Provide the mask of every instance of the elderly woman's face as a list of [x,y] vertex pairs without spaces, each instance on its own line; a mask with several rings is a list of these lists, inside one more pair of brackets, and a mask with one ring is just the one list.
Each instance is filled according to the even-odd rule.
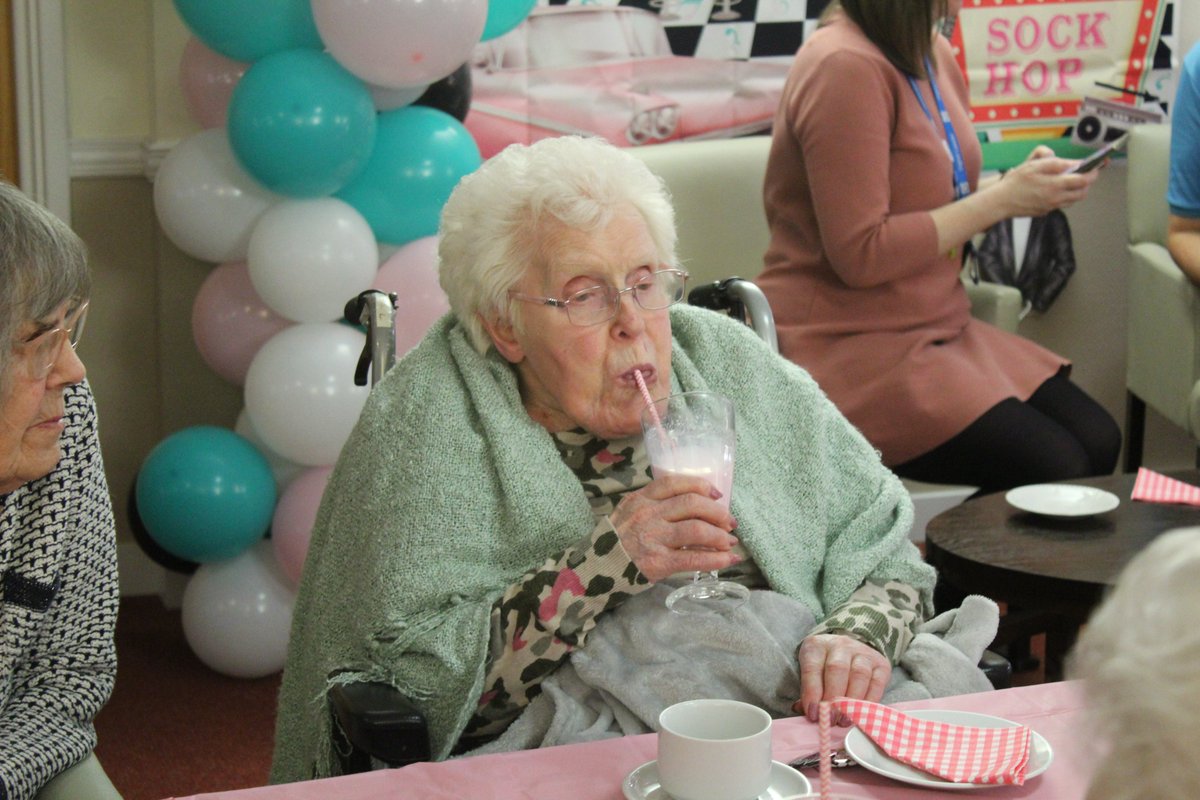
[[[524,404],[531,417],[551,431],[581,428],[608,440],[640,433],[640,414],[645,405],[633,372],[640,369],[653,397],[667,396],[670,389],[671,330],[667,309],[645,310],[627,293],[621,296],[615,317],[605,322],[588,326],[573,325],[564,309],[527,302],[521,309],[523,324],[520,333],[507,324],[487,324],[498,351],[517,367]],[[606,228],[597,232],[584,232],[560,226],[551,231],[545,251],[549,259],[543,270],[532,266],[514,290],[525,294],[564,299],[579,291],[601,284],[623,289],[666,265],[660,264],[656,248],[641,217],[631,209],[616,216]]]
[[[21,326],[10,354],[8,373],[0,384],[0,492],[8,492],[50,473],[61,458],[60,439],[64,429],[64,392],[67,387],[84,380],[85,368],[72,347],[66,344],[66,337],[53,331],[61,329],[71,309],[65,303],[54,316]],[[51,339],[60,342],[57,351],[49,350],[48,357],[54,359],[46,372],[47,345]]]

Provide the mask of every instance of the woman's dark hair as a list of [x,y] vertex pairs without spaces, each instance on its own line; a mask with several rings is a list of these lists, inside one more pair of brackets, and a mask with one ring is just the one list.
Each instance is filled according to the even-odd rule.
[[931,54],[934,27],[948,12],[946,0],[834,0],[826,10],[826,16],[840,8],[883,53],[893,65],[906,74],[918,78],[926,77],[924,63]]

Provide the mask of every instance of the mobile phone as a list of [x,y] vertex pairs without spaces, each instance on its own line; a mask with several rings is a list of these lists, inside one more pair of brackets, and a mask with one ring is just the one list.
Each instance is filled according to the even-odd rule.
[[1066,171],[1067,174],[1078,174],[1088,172],[1098,167],[1114,153],[1124,149],[1130,133],[1127,131],[1120,136],[1094,152]]

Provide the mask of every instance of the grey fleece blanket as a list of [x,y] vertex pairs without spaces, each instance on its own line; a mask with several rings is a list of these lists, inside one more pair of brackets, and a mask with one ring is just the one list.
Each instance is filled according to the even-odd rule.
[[[765,708],[774,718],[794,715],[791,707],[800,694],[796,646],[816,623],[807,607],[775,591],[754,591],[746,605],[727,615],[680,616],[667,611],[663,601],[674,585],[667,581],[637,596],[599,622],[584,646],[542,684],[542,691],[500,738],[472,751],[470,755],[568,744],[656,730],[659,712],[673,703],[694,698],[719,697],[741,700]],[[976,664],[995,635],[998,622],[997,604],[981,596],[969,596],[959,609],[948,611],[923,624],[894,671],[883,701],[888,703],[990,690],[991,685]]]

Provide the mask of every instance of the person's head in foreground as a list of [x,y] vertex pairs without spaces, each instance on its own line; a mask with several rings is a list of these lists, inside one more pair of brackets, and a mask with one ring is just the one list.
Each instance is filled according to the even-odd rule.
[[116,536],[98,441],[94,404],[84,380],[85,370],[75,350],[86,316],[90,282],[84,245],[66,224],[8,183],[0,180],[0,339],[7,344],[0,349],[0,553],[5,553],[5,590],[0,598],[0,650],[6,654],[0,662],[0,797],[119,797],[91,752],[97,738],[91,722],[110,694],[117,668],[113,638],[117,609]]
[[11,344],[0,352],[0,493],[7,493],[50,472],[59,463],[65,389],[84,380],[85,368],[73,350],[85,320],[90,281],[83,242],[60,220],[8,183],[0,181],[0,337]]
[[1200,629],[1196,622],[1196,610],[1200,608],[1200,527],[1172,530],[1159,536],[1125,567],[1109,594],[1093,614],[1082,633],[1068,664],[1072,677],[1082,679],[1101,752],[1091,761],[1097,765],[1088,793],[1090,800],[1171,800],[1200,797],[1200,763],[1195,755],[1200,726]]
[[[663,183],[632,153],[596,139],[567,136],[507,148],[461,181],[444,207],[439,241],[440,277],[453,309],[373,390],[325,491],[300,587],[281,695],[272,780],[297,780],[337,770],[328,714],[314,701],[333,676],[388,682],[417,701],[427,720],[435,759],[477,748],[520,749],[653,728],[662,707],[693,696],[726,696],[757,702],[777,716],[816,712],[819,699],[847,695],[878,701],[930,603],[933,574],[906,537],[913,513],[904,487],[801,369],[783,360],[740,321],[684,303],[685,277],[676,260],[673,211]],[[641,434],[642,397],[635,370],[655,399],[687,391],[710,391],[730,399],[736,411],[736,468],[728,497],[703,475],[653,475]],[[688,622],[665,609],[664,598],[696,572],[712,570],[748,589],[749,599],[735,614]],[[598,703],[613,709],[580,729]],[[968,680],[987,680],[967,661]],[[364,587],[347,603],[347,586]]]
[[532,148],[510,147],[462,180],[443,210],[439,247],[441,281],[453,310],[480,353],[493,346],[517,371],[524,405],[530,416],[551,432],[581,428],[600,437],[617,438],[638,434],[643,401],[633,370],[639,370],[654,396],[665,396],[670,389],[671,325],[667,308],[683,299],[686,275],[676,262],[674,212],[659,180],[638,159],[595,138],[562,137],[542,141]]

